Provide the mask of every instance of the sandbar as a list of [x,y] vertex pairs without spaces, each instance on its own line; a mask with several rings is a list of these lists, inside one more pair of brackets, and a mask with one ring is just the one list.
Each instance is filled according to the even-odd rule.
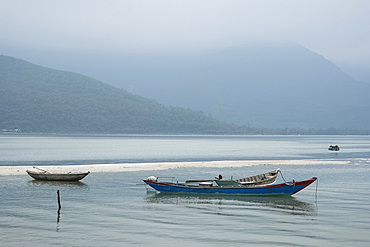
[[[236,161],[211,161],[189,162],[169,162],[147,163],[133,163],[111,164],[102,164],[80,165],[43,166],[36,166],[39,168],[50,171],[67,172],[86,172],[88,171],[92,173],[105,172],[118,172],[162,170],[189,167],[241,167],[261,165],[303,165],[348,164],[352,161],[338,160],[304,159],[306,160],[258,160]],[[34,170],[33,166],[0,166],[0,175],[25,175],[27,170]]]

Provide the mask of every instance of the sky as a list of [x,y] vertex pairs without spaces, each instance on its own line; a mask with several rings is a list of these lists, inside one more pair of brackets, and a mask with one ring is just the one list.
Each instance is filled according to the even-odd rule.
[[171,0],[134,0],[130,1],[116,0],[0,0],[0,45],[32,49],[42,49],[74,52],[87,51],[122,53],[129,52],[157,52],[198,51],[244,45],[252,43],[294,43],[299,44],[317,53],[334,62],[370,68],[370,1],[364,0],[227,0],[189,0],[185,1]]

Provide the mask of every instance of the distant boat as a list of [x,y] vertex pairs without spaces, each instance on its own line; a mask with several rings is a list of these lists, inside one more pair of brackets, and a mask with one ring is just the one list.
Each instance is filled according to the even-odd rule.
[[146,179],[142,179],[145,183],[154,189],[160,192],[171,193],[180,193],[213,194],[245,195],[292,195],[300,191],[308,186],[317,180],[316,176],[311,178],[312,179],[297,182],[293,180],[292,182],[288,182],[277,184],[272,184],[252,185],[248,184],[242,185],[243,184],[228,185],[222,186],[213,184],[214,180],[187,180],[193,183],[199,183],[196,185],[189,185],[188,183],[158,182],[158,178],[154,176],[151,176]]
[[87,176],[90,172],[86,172],[82,173],[78,172],[51,172],[34,167],[36,169],[41,170],[39,171],[33,171],[27,170],[27,173],[33,178],[37,180],[50,181],[78,181],[82,179]]
[[338,145],[330,145],[328,149],[328,150],[333,151],[339,151],[340,149]]

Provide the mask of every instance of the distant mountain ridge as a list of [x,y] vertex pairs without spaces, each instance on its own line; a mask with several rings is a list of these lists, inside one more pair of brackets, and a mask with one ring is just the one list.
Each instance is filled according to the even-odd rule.
[[[354,133],[349,130],[370,130],[370,84],[357,82],[325,58],[301,46],[289,44],[281,45],[264,45],[245,46],[191,53],[146,54],[62,53],[36,52],[28,53],[32,58],[57,67],[83,73],[115,86],[123,92],[150,98],[173,109],[177,107],[199,111],[209,115],[214,120],[232,124],[227,126],[228,132],[221,131],[216,133],[238,133],[313,134]],[[49,59],[55,56],[59,59]],[[358,133],[369,133],[360,131]]]
[[6,130],[19,129],[23,132],[66,133],[104,133],[175,134],[214,134],[231,132],[235,131],[234,127],[220,122],[207,116],[201,112],[183,108],[163,106],[155,101],[135,95],[80,74],[52,69],[35,65],[25,61],[6,56],[0,56],[0,130]]
[[[95,74],[101,78],[108,78],[115,86],[126,89],[135,94],[155,99],[164,104],[190,108],[210,113],[217,119],[225,122],[261,128],[333,128],[370,129],[370,84],[357,82],[325,58],[301,46],[288,44],[290,45],[261,45],[240,47],[195,53],[173,54],[130,54],[113,57],[102,57],[102,61],[111,61],[114,66],[107,66],[97,61],[101,70],[95,70]],[[95,62],[91,61],[89,65],[92,66]]]

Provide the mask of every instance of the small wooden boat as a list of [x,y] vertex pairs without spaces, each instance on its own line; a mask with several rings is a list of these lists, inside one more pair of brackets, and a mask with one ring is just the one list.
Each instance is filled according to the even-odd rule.
[[340,149],[338,145],[330,145],[328,149],[328,150],[333,151],[339,151]]
[[208,180],[186,180],[185,184],[186,183],[189,184],[199,183],[203,184],[216,182],[217,185],[222,186],[229,186],[250,185],[254,185],[271,184],[275,183],[279,172],[280,172],[280,169],[276,169],[276,170],[266,173],[248,177],[235,180],[231,179],[225,179],[220,175],[214,179]]
[[235,180],[229,179],[216,179],[215,182],[220,186],[228,186],[251,185],[256,185],[271,184],[275,183],[277,177],[280,170],[279,169],[266,173],[257,175],[244,178]]
[[287,182],[278,184],[256,185],[219,186],[220,185],[213,186],[213,182],[201,182],[197,185],[191,185],[184,183],[163,182],[159,182],[157,177],[152,176],[143,180],[145,183],[157,191],[161,192],[172,193],[187,193],[210,194],[219,194],[242,195],[292,195],[300,191],[308,186],[317,180],[316,176],[311,178],[312,179],[297,182],[293,180],[292,182]]
[[33,178],[37,180],[50,181],[78,181],[82,179],[87,176],[90,172],[86,172],[82,173],[78,172],[51,172],[35,167],[33,167],[41,171],[33,171],[27,170],[27,173]]

